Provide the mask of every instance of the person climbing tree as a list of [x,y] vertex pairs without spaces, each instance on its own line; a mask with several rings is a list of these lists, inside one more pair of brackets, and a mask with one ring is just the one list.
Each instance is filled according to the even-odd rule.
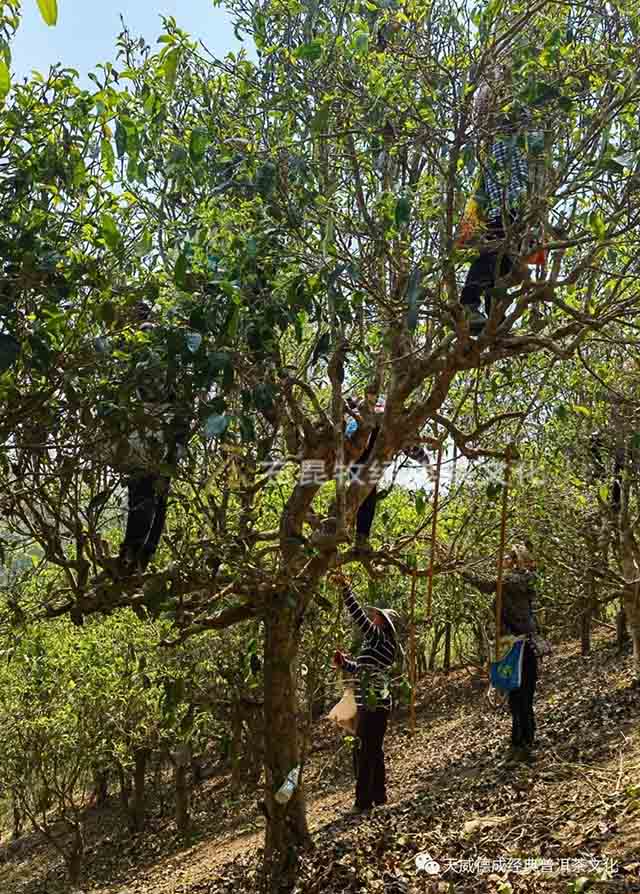
[[[476,130],[477,150],[480,172],[474,197],[468,203],[457,244],[462,245],[481,228],[486,242],[469,268],[461,297],[461,304],[467,309],[471,335],[481,335],[491,311],[492,292],[498,280],[512,272],[514,264],[506,244],[509,235],[520,223],[522,200],[529,182],[528,162],[524,144],[524,127],[529,122],[526,110],[503,112],[502,108],[507,104],[508,67],[504,65],[496,65],[490,70],[474,96],[473,119]],[[481,310],[481,300],[484,294],[485,314]]]
[[[366,551],[369,547],[369,538],[375,517],[378,503],[381,498],[377,483],[359,507],[356,518],[356,537],[355,542],[357,550]],[[350,470],[351,480],[359,480],[362,470],[368,462],[375,445],[381,427],[377,424],[371,433],[364,450],[359,456],[355,453],[355,460]],[[349,458],[354,459],[353,451],[350,447],[350,443],[358,429],[358,423],[352,418],[346,425],[347,445],[346,453]],[[425,449],[418,444],[404,451],[408,457],[418,462],[424,463],[428,460]],[[374,411],[377,416],[383,415],[386,407],[385,398],[381,396],[377,399]],[[425,442],[431,445],[435,443],[434,439],[426,437]]]
[[[171,481],[167,471],[175,466],[185,451],[189,435],[189,423],[175,409],[175,395],[169,386],[161,358],[154,350],[154,346],[150,345],[137,352],[135,368],[125,376],[125,386],[131,387],[135,402],[142,411],[136,418],[135,426],[128,434],[125,483],[128,495],[128,511],[124,537],[120,547],[118,558],[110,563],[106,575],[121,578],[145,571],[157,549],[164,529]],[[145,301],[138,301],[134,307],[131,322],[138,331],[152,339],[157,330],[152,318],[152,309]],[[141,425],[138,419],[144,417],[149,425]]]
[[[158,548],[165,524],[171,480],[169,476],[154,469],[141,468],[132,473],[127,479],[128,501],[128,513],[125,534],[119,553],[119,570],[122,575],[144,572]],[[143,375],[136,386],[137,398],[155,415],[159,417],[164,445],[163,467],[174,468],[185,451],[190,426],[175,412],[175,396],[165,380],[158,381],[152,369],[149,375]],[[140,323],[140,330],[152,334],[155,330],[150,307],[141,301],[137,306],[137,318]]]
[[356,741],[354,745],[354,767],[356,778],[355,804],[351,812],[357,814],[386,803],[386,780],[383,745],[389,714],[392,704],[390,692],[390,669],[396,657],[397,635],[394,620],[397,616],[396,611],[373,607],[367,607],[370,616],[361,607],[352,591],[350,584],[342,574],[335,572],[333,580],[342,587],[344,602],[352,618],[364,637],[359,654],[355,660],[350,659],[340,651],[335,652],[334,665],[357,678],[355,697],[358,710],[356,725]]
[[[524,544],[514,544],[505,557],[504,566],[506,572],[503,579],[501,620],[503,631],[515,637],[524,637],[521,682],[520,687],[509,693],[509,703],[512,719],[511,747],[510,760],[530,760],[535,738],[534,696],[538,677],[538,649],[535,639],[536,627],[533,608],[536,576],[534,559]],[[482,579],[468,572],[463,572],[463,577],[481,591],[487,593],[496,592],[498,581]]]
[[[608,468],[611,466],[607,456],[611,451],[605,440],[604,432],[599,431],[593,431],[590,438],[590,453],[592,468],[592,482],[605,481],[609,476]],[[616,516],[620,511],[621,499],[622,474],[624,469],[626,454],[624,445],[615,447],[613,451],[613,472],[611,480],[611,510]]]

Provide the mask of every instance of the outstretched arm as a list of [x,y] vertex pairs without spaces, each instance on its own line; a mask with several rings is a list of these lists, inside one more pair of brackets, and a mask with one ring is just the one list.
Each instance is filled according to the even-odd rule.
[[345,584],[343,592],[345,604],[355,623],[366,637],[376,636],[380,633],[380,629],[373,624],[358,602],[350,587]]
[[492,593],[496,591],[497,585],[497,581],[492,579],[487,579],[481,578],[467,571],[462,571],[461,574],[464,579],[471,584],[484,593]]

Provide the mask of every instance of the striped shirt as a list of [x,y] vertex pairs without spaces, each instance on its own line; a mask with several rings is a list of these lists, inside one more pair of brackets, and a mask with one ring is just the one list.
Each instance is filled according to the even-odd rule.
[[355,694],[356,703],[359,708],[371,709],[380,708],[390,709],[392,705],[390,690],[390,669],[394,662],[396,653],[395,639],[386,626],[380,627],[373,624],[359,604],[351,590],[345,589],[344,594],[345,604],[354,621],[365,637],[360,652],[356,660],[344,660],[343,668],[346,672],[358,676]]
[[491,220],[501,215],[504,207],[514,209],[528,185],[529,179],[528,159],[524,149],[518,145],[516,136],[506,136],[493,143],[483,170],[483,180],[482,189],[485,199],[487,219]]

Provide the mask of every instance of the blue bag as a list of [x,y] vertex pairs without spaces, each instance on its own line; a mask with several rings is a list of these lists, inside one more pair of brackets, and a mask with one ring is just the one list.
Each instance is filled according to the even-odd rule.
[[491,683],[494,688],[509,692],[520,688],[522,676],[522,666],[524,647],[524,640],[517,640],[503,659],[497,662],[492,662],[490,670],[490,675]]

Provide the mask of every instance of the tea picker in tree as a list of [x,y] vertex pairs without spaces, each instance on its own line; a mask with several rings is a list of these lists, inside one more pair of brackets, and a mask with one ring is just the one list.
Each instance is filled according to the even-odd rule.
[[[504,65],[494,65],[474,95],[473,118],[476,131],[477,153],[480,171],[474,196],[467,203],[456,245],[460,248],[471,239],[482,235],[486,241],[469,268],[460,301],[467,310],[471,334],[477,336],[482,333],[491,310],[492,297],[491,293],[499,279],[506,277],[513,270],[514,264],[507,242],[509,236],[521,224],[522,208],[529,181],[525,128],[529,121],[529,116],[525,109],[517,109],[508,94],[508,68]],[[485,313],[481,311],[481,301],[484,295]],[[510,111],[502,111],[505,106],[511,106]]]
[[[355,543],[358,550],[366,552],[369,548],[369,538],[380,497],[377,480],[375,486],[359,507],[356,517],[356,534]],[[359,481],[363,469],[368,462],[374,449],[380,429],[380,423],[376,424],[361,454],[354,453],[352,441],[358,429],[358,422],[352,418],[347,423],[345,431],[347,440],[346,445],[346,455],[351,459],[355,459],[350,471],[352,480]],[[422,463],[427,462],[427,455],[424,448],[417,444],[413,447],[405,449],[404,453],[410,458]],[[386,399],[381,395],[376,401],[374,411],[379,420],[384,413],[386,406]],[[431,438],[421,439],[432,448],[436,442]],[[375,470],[370,468],[369,472],[375,475]]]
[[395,611],[374,607],[367,607],[369,614],[361,607],[345,577],[337,571],[333,576],[334,581],[342,587],[345,604],[352,618],[364,637],[358,657],[352,661],[340,651],[336,651],[334,658],[335,666],[356,677],[355,697],[357,708],[356,733],[357,738],[354,748],[354,766],[356,777],[356,795],[352,813],[361,813],[386,802],[386,780],[383,745],[391,707],[390,682],[390,670],[394,662],[398,645],[394,620],[398,617]]
[[[502,630],[513,637],[524,637],[521,684],[519,688],[509,692],[509,705],[512,717],[511,758],[518,760],[529,760],[535,739],[534,697],[538,675],[539,647],[535,638],[536,628],[533,606],[536,594],[535,587],[536,578],[534,561],[529,550],[522,544],[514,544],[505,557],[504,563],[505,571],[502,590]],[[467,572],[462,572],[463,577],[478,589],[486,593],[496,592],[498,581],[484,579]]]
[[114,577],[126,577],[136,573],[143,573],[157,550],[165,525],[171,479],[168,471],[175,466],[184,454],[189,436],[189,423],[176,411],[176,398],[174,390],[167,381],[167,367],[152,341],[158,330],[152,319],[152,310],[146,302],[140,301],[134,307],[133,322],[138,331],[147,334],[149,343],[135,352],[136,363],[132,373],[123,384],[132,389],[136,417],[129,431],[125,448],[126,485],[128,494],[128,509],[126,527],[118,558],[109,568]]

